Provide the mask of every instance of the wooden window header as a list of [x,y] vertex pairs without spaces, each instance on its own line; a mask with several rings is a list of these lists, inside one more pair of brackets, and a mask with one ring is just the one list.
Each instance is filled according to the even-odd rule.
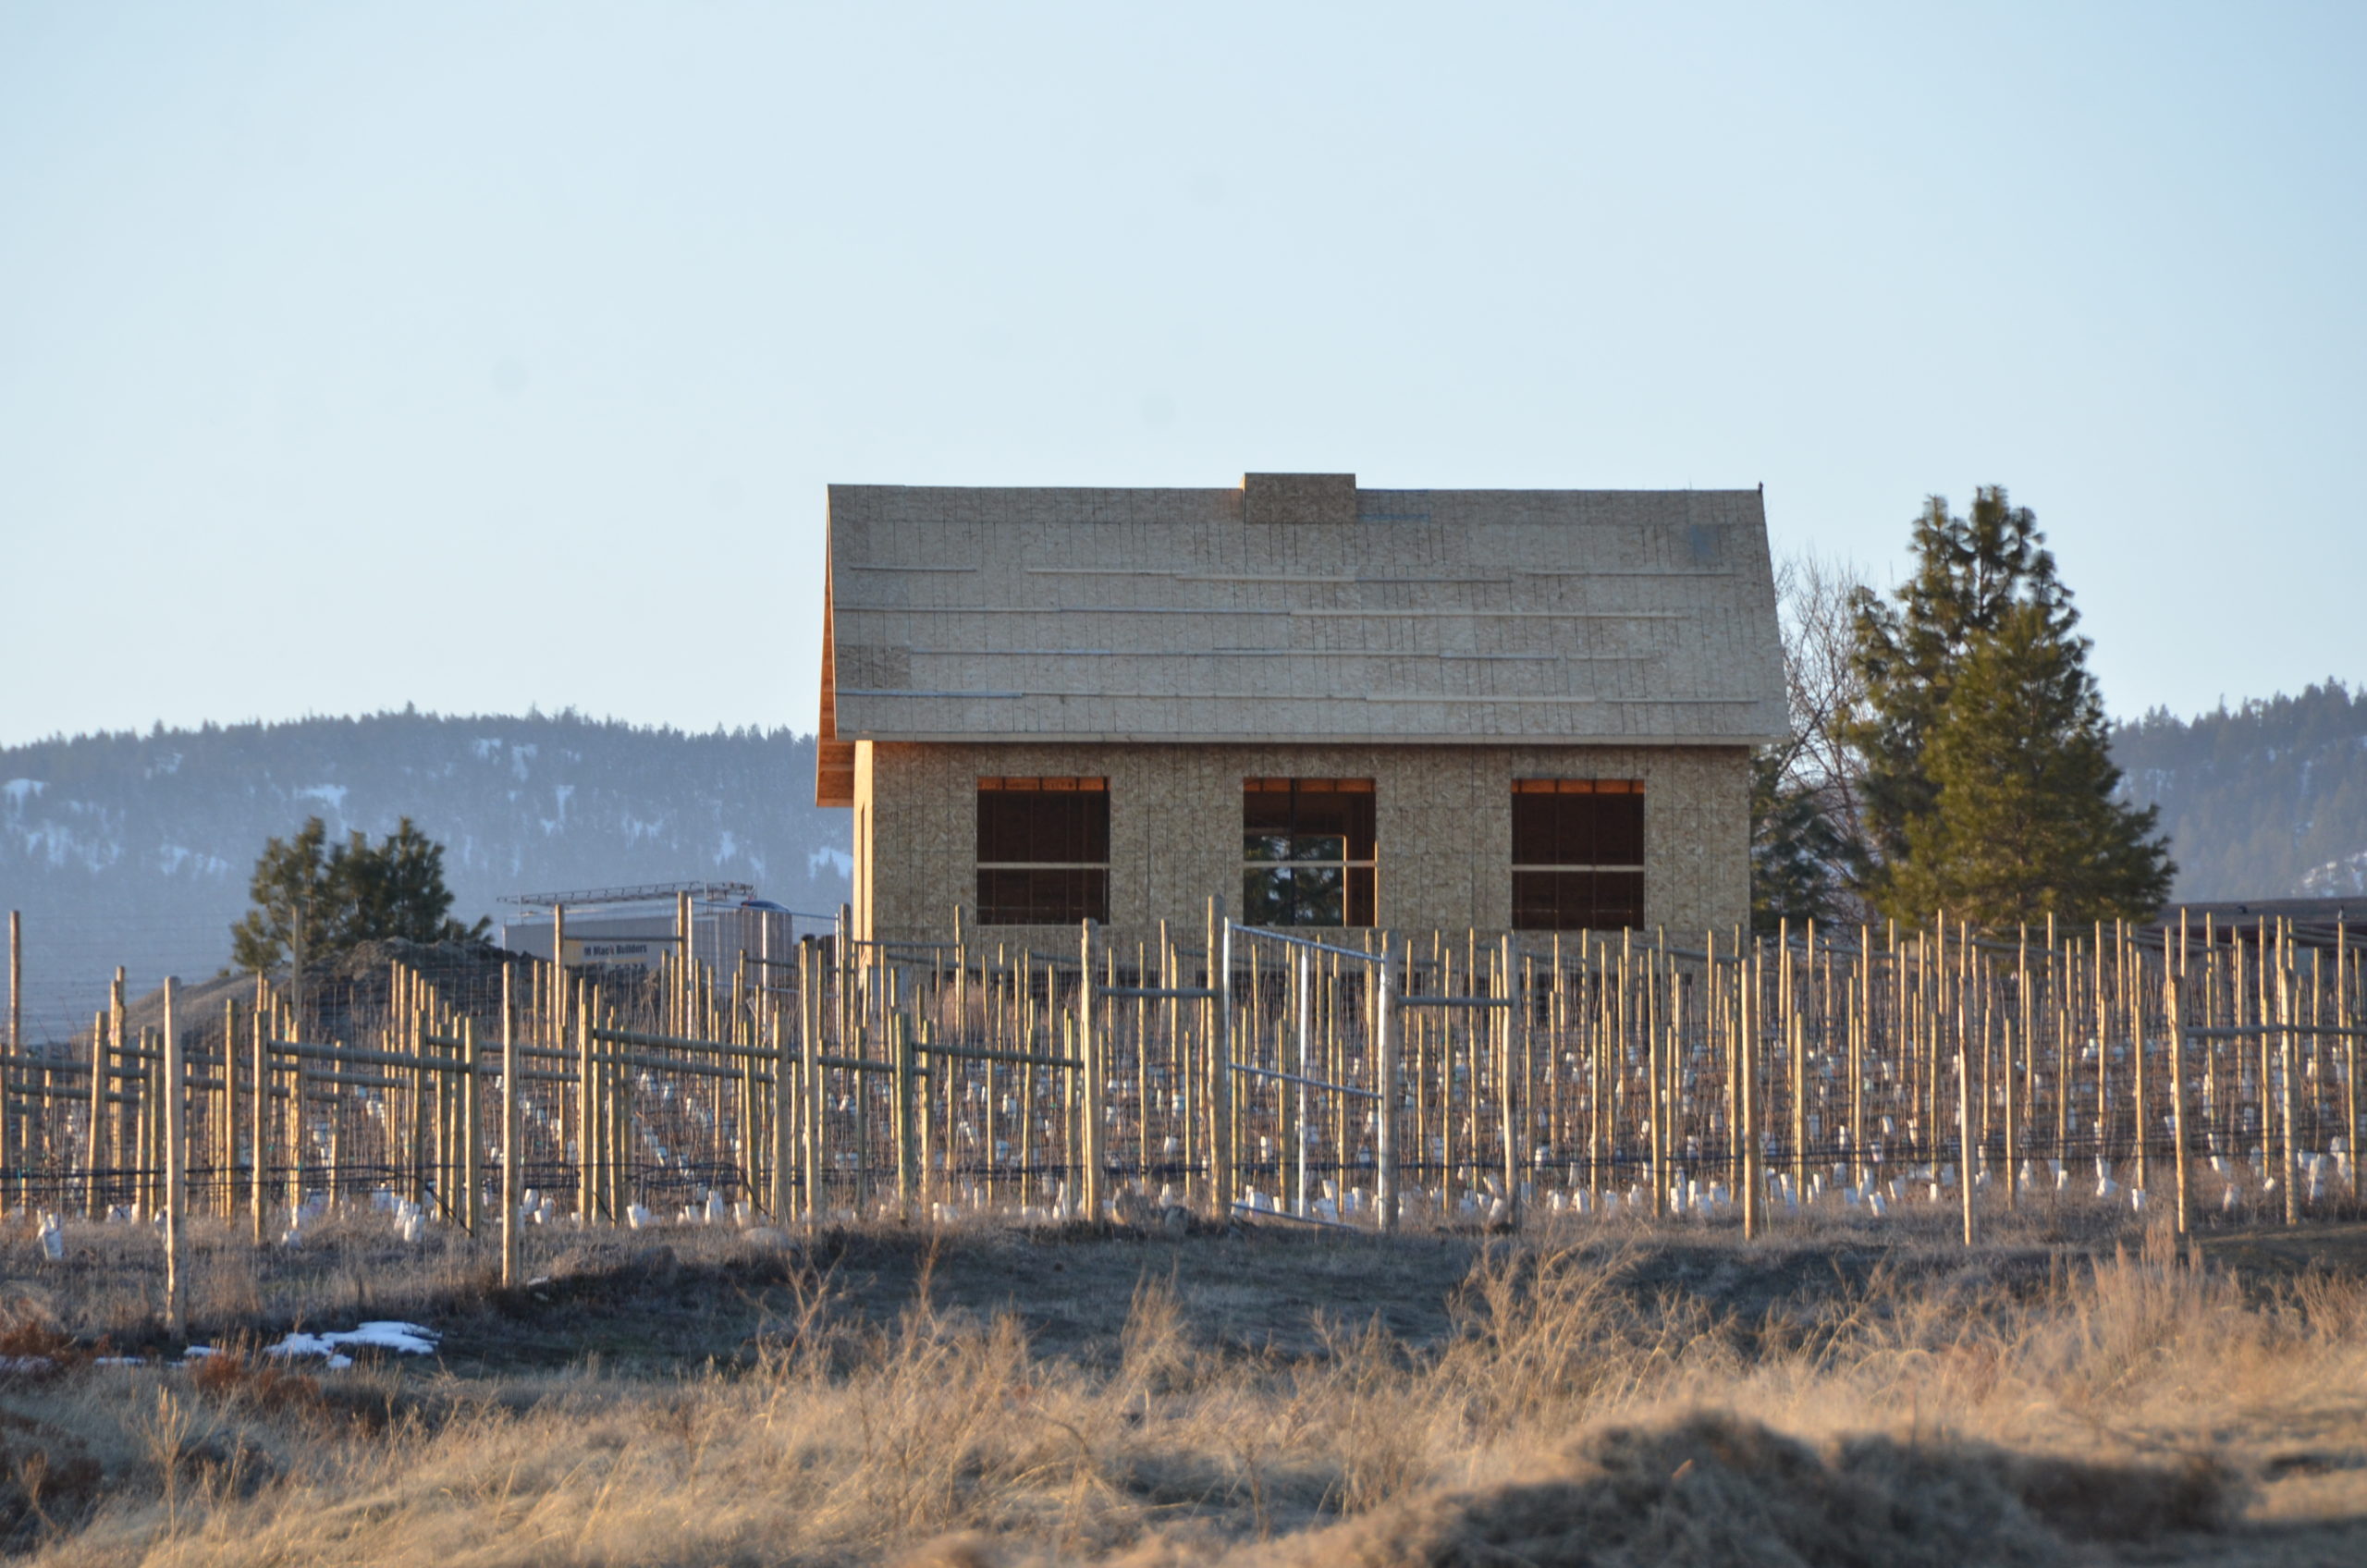
[[1645,792],[1641,780],[1533,778],[1513,780],[1512,789],[1515,794],[1584,794],[1637,795]]
[[1245,778],[1243,784],[1245,792],[1290,792],[1294,787],[1298,792],[1368,794],[1375,793],[1375,781],[1369,778]]
[[982,777],[977,781],[977,789],[982,791],[1045,792],[1108,792],[1107,778],[1011,777]]

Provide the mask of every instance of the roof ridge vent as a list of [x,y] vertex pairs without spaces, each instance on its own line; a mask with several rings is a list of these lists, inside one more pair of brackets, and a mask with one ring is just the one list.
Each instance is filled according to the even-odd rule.
[[1245,473],[1243,478],[1244,521],[1249,525],[1321,523],[1353,524],[1356,520],[1356,481],[1354,473]]

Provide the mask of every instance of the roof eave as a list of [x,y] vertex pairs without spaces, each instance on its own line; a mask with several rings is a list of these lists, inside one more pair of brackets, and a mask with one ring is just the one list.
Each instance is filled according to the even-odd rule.
[[1748,749],[1777,744],[1784,738],[1779,735],[1627,735],[1609,736],[1465,735],[1440,736],[1293,732],[1284,736],[1269,731],[1180,735],[1122,732],[1040,732],[1012,733],[864,731],[843,741],[851,747],[855,740],[895,744],[964,745],[1152,745],[1173,746],[1252,745],[1268,747],[1335,746],[1389,747],[1410,746],[1541,749],[1585,748],[1682,748]]

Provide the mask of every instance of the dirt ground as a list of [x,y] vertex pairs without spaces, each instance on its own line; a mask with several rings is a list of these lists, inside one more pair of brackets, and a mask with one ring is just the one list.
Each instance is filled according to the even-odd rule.
[[[815,1308],[888,1326],[915,1302],[979,1321],[1012,1317],[1037,1355],[1098,1366],[1115,1355],[1136,1287],[1148,1280],[1171,1289],[1200,1345],[1229,1354],[1284,1359],[1323,1355],[1339,1330],[1374,1327],[1415,1351],[1441,1345],[1455,1331],[1457,1300],[1480,1258],[1514,1246],[1576,1247],[1616,1274],[1616,1290],[1638,1303],[1683,1305],[1748,1336],[1886,1285],[1979,1289],[2022,1296],[2059,1285],[2080,1268],[2139,1249],[2143,1232],[2126,1225],[2037,1224],[1968,1251],[1945,1228],[1821,1226],[1746,1243],[1734,1229],[1537,1223],[1519,1237],[1417,1232],[1392,1239],[1254,1220],[1221,1227],[1196,1221],[1184,1235],[1122,1228],[965,1226],[936,1231],[883,1225],[797,1235],[687,1225],[585,1235],[567,1228],[528,1231],[524,1288],[499,1290],[488,1249],[448,1232],[419,1246],[397,1243],[374,1216],[325,1228],[302,1246],[251,1249],[232,1227],[199,1228],[187,1335],[165,1332],[155,1246],[134,1227],[69,1225],[67,1258],[45,1260],[28,1226],[0,1227],[0,1308],[14,1302],[76,1339],[129,1354],[169,1353],[187,1340],[254,1339],[372,1317],[410,1317],[440,1328],[443,1369],[472,1376],[556,1371],[591,1361],[617,1373],[668,1374],[747,1363]],[[2367,1223],[2221,1230],[2199,1234],[2191,1252],[2258,1296],[2313,1276],[2367,1280]]]
[[[676,1375],[704,1366],[745,1364],[790,1331],[818,1298],[830,1317],[888,1326],[922,1299],[939,1314],[984,1323],[1004,1316],[1018,1323],[1035,1354],[1096,1367],[1114,1363],[1137,1287],[1150,1281],[1171,1291],[1197,1344],[1225,1355],[1284,1361],[1326,1355],[1340,1333],[1374,1328],[1415,1352],[1437,1348],[1453,1334],[1466,1283],[1483,1255],[1513,1244],[1502,1238],[1432,1235],[1389,1240],[1252,1224],[1173,1237],[1047,1229],[904,1232],[890,1229],[824,1232],[810,1243],[779,1249],[693,1231],[580,1243],[558,1249],[521,1290],[488,1289],[478,1276],[427,1289],[388,1289],[396,1272],[350,1265],[330,1271],[315,1303],[253,1329],[312,1328],[351,1317],[409,1314],[442,1329],[441,1365],[468,1377],[556,1370],[591,1360],[614,1372]],[[1740,1244],[1733,1239],[1633,1236],[1588,1243],[1638,1305],[1682,1302],[1748,1336],[1870,1289],[1878,1276],[1895,1283],[1957,1280],[2034,1289],[2060,1277],[2083,1253],[2033,1246],[1956,1249],[1853,1240]]]
[[2203,1256],[2253,1282],[2293,1279],[2316,1271],[2351,1277],[2367,1277],[2367,1224],[2311,1225],[2296,1229],[2262,1227],[2202,1233],[2196,1245]]
[[[253,1249],[231,1228],[198,1230],[187,1335],[164,1331],[153,1240],[135,1227],[69,1224],[64,1257],[48,1259],[27,1227],[0,1226],[0,1309],[17,1327],[0,1352],[0,1406],[59,1426],[55,1380],[9,1389],[41,1346],[142,1356],[168,1393],[183,1343],[247,1346],[376,1317],[415,1320],[442,1334],[436,1355],[369,1357],[348,1377],[388,1412],[501,1407],[527,1422],[586,1400],[671,1410],[679,1387],[726,1409],[735,1379],[759,1383],[805,1340],[888,1344],[918,1311],[933,1342],[987,1346],[1000,1321],[1016,1326],[1026,1363],[992,1399],[1024,1408],[1042,1378],[1064,1379],[1122,1445],[1145,1442],[1140,1299],[1163,1300],[1198,1393],[1191,1496],[1212,1531],[1166,1560],[1351,1562],[1949,1562],[1947,1537],[1995,1497],[2033,1516],[2067,1509],[2030,1550],[2000,1537],[1961,1561],[2367,1565],[2367,1225],[2214,1231],[2182,1254],[2241,1301],[2154,1278],[2167,1238],[2106,1218],[2038,1217],[1967,1250],[1947,1225],[1813,1224],[1754,1242],[1727,1228],[1537,1222],[1520,1235],[1371,1236],[1261,1221],[1163,1229],[872,1226],[803,1235],[695,1225],[590,1234],[558,1227],[531,1234],[527,1284],[500,1289],[486,1247],[449,1234],[407,1245],[376,1215],[328,1221],[298,1246]],[[1294,1461],[1286,1435],[1231,1455],[1228,1421],[1349,1423],[1402,1407],[1418,1486],[1363,1512],[1337,1501],[1369,1438],[1325,1438],[1344,1459]],[[1552,1308],[1530,1307],[1527,1341],[1485,1344],[1507,1268],[1545,1256],[1579,1280],[1573,1344],[1558,1344]],[[1488,1403],[1499,1388],[1534,1388],[1545,1427],[1520,1427],[1537,1459],[1459,1460],[1459,1403]],[[1096,1459],[1109,1517],[1157,1518],[1173,1477],[1134,1496],[1126,1461]],[[1666,1361],[1664,1400],[1644,1370],[1610,1403],[1572,1389],[1611,1373],[1625,1343]],[[2258,1342],[2232,1353],[2169,1344],[2189,1301]],[[1892,1537],[1862,1537],[1834,1521],[1944,1493],[1964,1514],[1899,1515]],[[1259,1464],[1314,1476],[1297,1513],[1238,1477]],[[949,1562],[1046,1562],[1040,1543],[964,1547]],[[138,1477],[143,1460],[91,1442],[92,1476]],[[1750,1522],[1768,1509],[1766,1528],[1802,1531],[1790,1557],[1757,1551]],[[1588,1513],[1627,1545],[1543,1537]],[[2125,1519],[2152,1507],[2211,1516],[2210,1528]],[[2054,1365],[2079,1386],[2036,1415]],[[1463,1354],[1463,1393],[1421,1393]],[[1381,1376],[1395,1405],[1360,1405],[1366,1376]],[[1354,1371],[1360,1337],[1395,1370]],[[2079,1522],[2100,1511],[2120,1521],[2083,1546]],[[1950,1314],[1999,1325],[1994,1335],[1956,1334]],[[1785,1512],[1795,1492],[1824,1498],[1814,1519]],[[620,1549],[602,1562],[675,1562]],[[1659,1425],[1607,1427],[1596,1410]]]

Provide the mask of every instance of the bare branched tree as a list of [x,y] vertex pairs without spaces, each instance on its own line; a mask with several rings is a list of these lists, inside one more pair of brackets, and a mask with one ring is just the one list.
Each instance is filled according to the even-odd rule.
[[1785,553],[1774,566],[1791,734],[1756,759],[1754,783],[1754,917],[1764,927],[1783,919],[1855,920],[1864,915],[1866,863],[1862,814],[1863,760],[1843,737],[1846,721],[1864,692],[1855,663],[1857,595],[1867,587],[1862,572],[1851,562],[1805,549]]
[[1854,666],[1856,594],[1868,585],[1855,564],[1805,550],[1786,555],[1776,574],[1784,641],[1787,703],[1794,730],[1792,776],[1826,793],[1839,820],[1854,825],[1858,818],[1858,784],[1863,771],[1863,761],[1839,736],[1840,724],[1863,695],[1863,683]]

